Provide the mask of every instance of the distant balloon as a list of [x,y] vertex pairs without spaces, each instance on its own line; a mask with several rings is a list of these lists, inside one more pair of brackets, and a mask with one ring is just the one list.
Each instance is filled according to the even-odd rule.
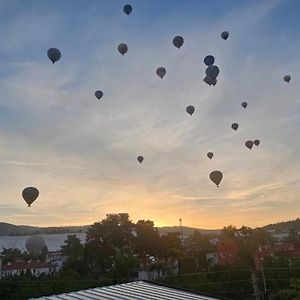
[[184,42],[184,41],[183,37],[179,36],[175,36],[177,37],[174,37],[173,42],[174,46],[178,48],[179,49],[181,48]]
[[126,44],[122,43],[123,44],[119,44],[118,49],[119,53],[123,55],[127,53],[128,49],[128,46]]
[[140,163],[142,163],[144,159],[144,157],[142,156],[138,156],[137,159]]
[[227,40],[229,36],[229,32],[227,31],[225,31],[221,33],[221,35],[222,39]]
[[212,85],[215,86],[217,82],[217,79],[213,79],[207,76],[202,80],[210,86]]
[[214,171],[210,173],[210,177],[211,181],[215,183],[217,186],[218,188],[219,186],[219,185],[223,177],[223,176],[222,172],[218,171]]
[[234,123],[231,125],[232,129],[236,131],[238,129],[239,125],[236,123]]
[[212,152],[208,152],[207,154],[208,158],[212,159],[213,157],[213,153]]
[[246,108],[248,104],[247,102],[242,102],[242,104],[241,104],[243,108]]
[[289,83],[291,79],[291,76],[289,75],[285,75],[287,76],[283,76],[285,77],[283,78],[285,82]]
[[103,92],[101,90],[97,90],[95,93],[95,97],[99,100],[103,97]]
[[250,141],[246,141],[245,144],[246,147],[251,150],[253,146],[253,142],[249,140]]
[[48,58],[52,61],[53,64],[61,58],[61,52],[56,48],[50,48],[49,50],[48,48],[47,54]]
[[38,198],[39,194],[39,190],[37,188],[33,187],[26,187],[22,192],[22,196],[25,201],[28,205],[28,207]]
[[259,146],[260,142],[260,140],[254,140],[253,143],[257,146]]
[[128,15],[131,14],[132,10],[132,6],[128,4],[126,4],[125,6],[124,4],[123,11],[124,13]]
[[212,79],[216,79],[219,73],[219,68],[217,66],[213,65],[209,66],[206,70],[206,76]]
[[156,74],[162,79],[166,74],[166,69],[164,67],[160,67],[156,70]]
[[209,66],[213,65],[215,60],[214,56],[210,55],[209,55],[205,57],[204,60],[205,65]]
[[186,112],[192,116],[193,112],[194,114],[195,108],[196,107],[189,105],[191,106],[187,106],[186,108]]
[[44,239],[42,236],[36,235],[34,236],[28,237],[25,243],[26,248],[30,255],[38,256],[41,252],[43,248],[46,244]]

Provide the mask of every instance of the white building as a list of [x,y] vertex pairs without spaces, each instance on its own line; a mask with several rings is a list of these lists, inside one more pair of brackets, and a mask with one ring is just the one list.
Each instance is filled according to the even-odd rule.
[[206,255],[206,259],[211,266],[218,265],[219,261],[219,259],[218,252],[210,252],[212,253],[207,253]]
[[67,257],[62,255],[60,252],[49,252],[47,261],[51,263],[51,264],[55,266],[56,271],[60,271],[62,268],[67,259]]
[[28,271],[30,271],[32,275],[37,276],[41,275],[42,274],[49,274],[55,271],[55,266],[48,262],[32,261],[25,262],[23,261],[19,261],[17,262],[9,263],[5,265],[2,265],[0,271],[2,277],[19,275]]

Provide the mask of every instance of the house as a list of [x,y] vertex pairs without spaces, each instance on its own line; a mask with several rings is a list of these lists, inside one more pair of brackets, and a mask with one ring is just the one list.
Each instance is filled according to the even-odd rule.
[[50,252],[48,253],[48,257],[47,261],[51,263],[51,264],[55,266],[56,271],[60,271],[62,268],[67,259],[67,256],[63,256],[60,252],[56,251],[57,252]]
[[30,271],[33,276],[38,276],[42,274],[49,274],[55,271],[55,266],[48,262],[32,261],[24,262],[26,261],[19,261],[11,263],[10,263],[3,265],[2,266],[0,271],[2,277],[18,275]]
[[161,285],[143,281],[136,281],[138,282],[133,282],[90,289],[74,292],[58,295],[48,296],[37,298],[35,300],[52,300],[67,299],[71,300],[84,299],[89,300],[87,299],[101,300],[116,299],[121,300],[136,299],[151,300],[149,299],[164,300],[176,300],[180,299],[191,300],[220,300],[223,298],[205,295],[201,293],[188,291],[187,290],[170,287],[165,285]]
[[212,253],[207,253],[206,255],[206,259],[208,263],[212,266],[218,265],[219,263],[219,259],[218,252],[210,252]]
[[261,270],[263,265],[263,262],[266,257],[275,257],[280,253],[287,257],[300,257],[300,248],[295,248],[293,243],[291,242],[283,242],[281,243],[276,243],[272,245],[264,245],[259,247],[258,251],[254,253],[254,261],[256,270]]
[[236,263],[237,257],[238,246],[237,242],[232,239],[222,239],[217,243],[218,263],[220,265],[231,265]]

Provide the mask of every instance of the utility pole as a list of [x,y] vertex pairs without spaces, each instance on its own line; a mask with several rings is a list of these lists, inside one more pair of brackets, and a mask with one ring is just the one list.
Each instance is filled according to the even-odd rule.
[[260,299],[260,294],[258,286],[257,279],[256,275],[254,271],[251,271],[251,278],[253,286],[254,292],[255,300],[260,300],[261,298]]

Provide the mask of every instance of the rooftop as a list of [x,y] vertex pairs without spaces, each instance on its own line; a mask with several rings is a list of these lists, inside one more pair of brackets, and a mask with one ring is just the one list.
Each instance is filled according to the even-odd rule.
[[90,299],[97,300],[163,300],[220,300],[220,298],[215,298],[208,296],[204,296],[199,294],[178,289],[164,286],[142,281],[138,281],[129,283],[114,285],[103,287],[84,290],[80,291],[57,295],[50,296],[46,296],[35,299],[42,300],[59,300],[63,299],[68,300],[79,299],[86,300]]

